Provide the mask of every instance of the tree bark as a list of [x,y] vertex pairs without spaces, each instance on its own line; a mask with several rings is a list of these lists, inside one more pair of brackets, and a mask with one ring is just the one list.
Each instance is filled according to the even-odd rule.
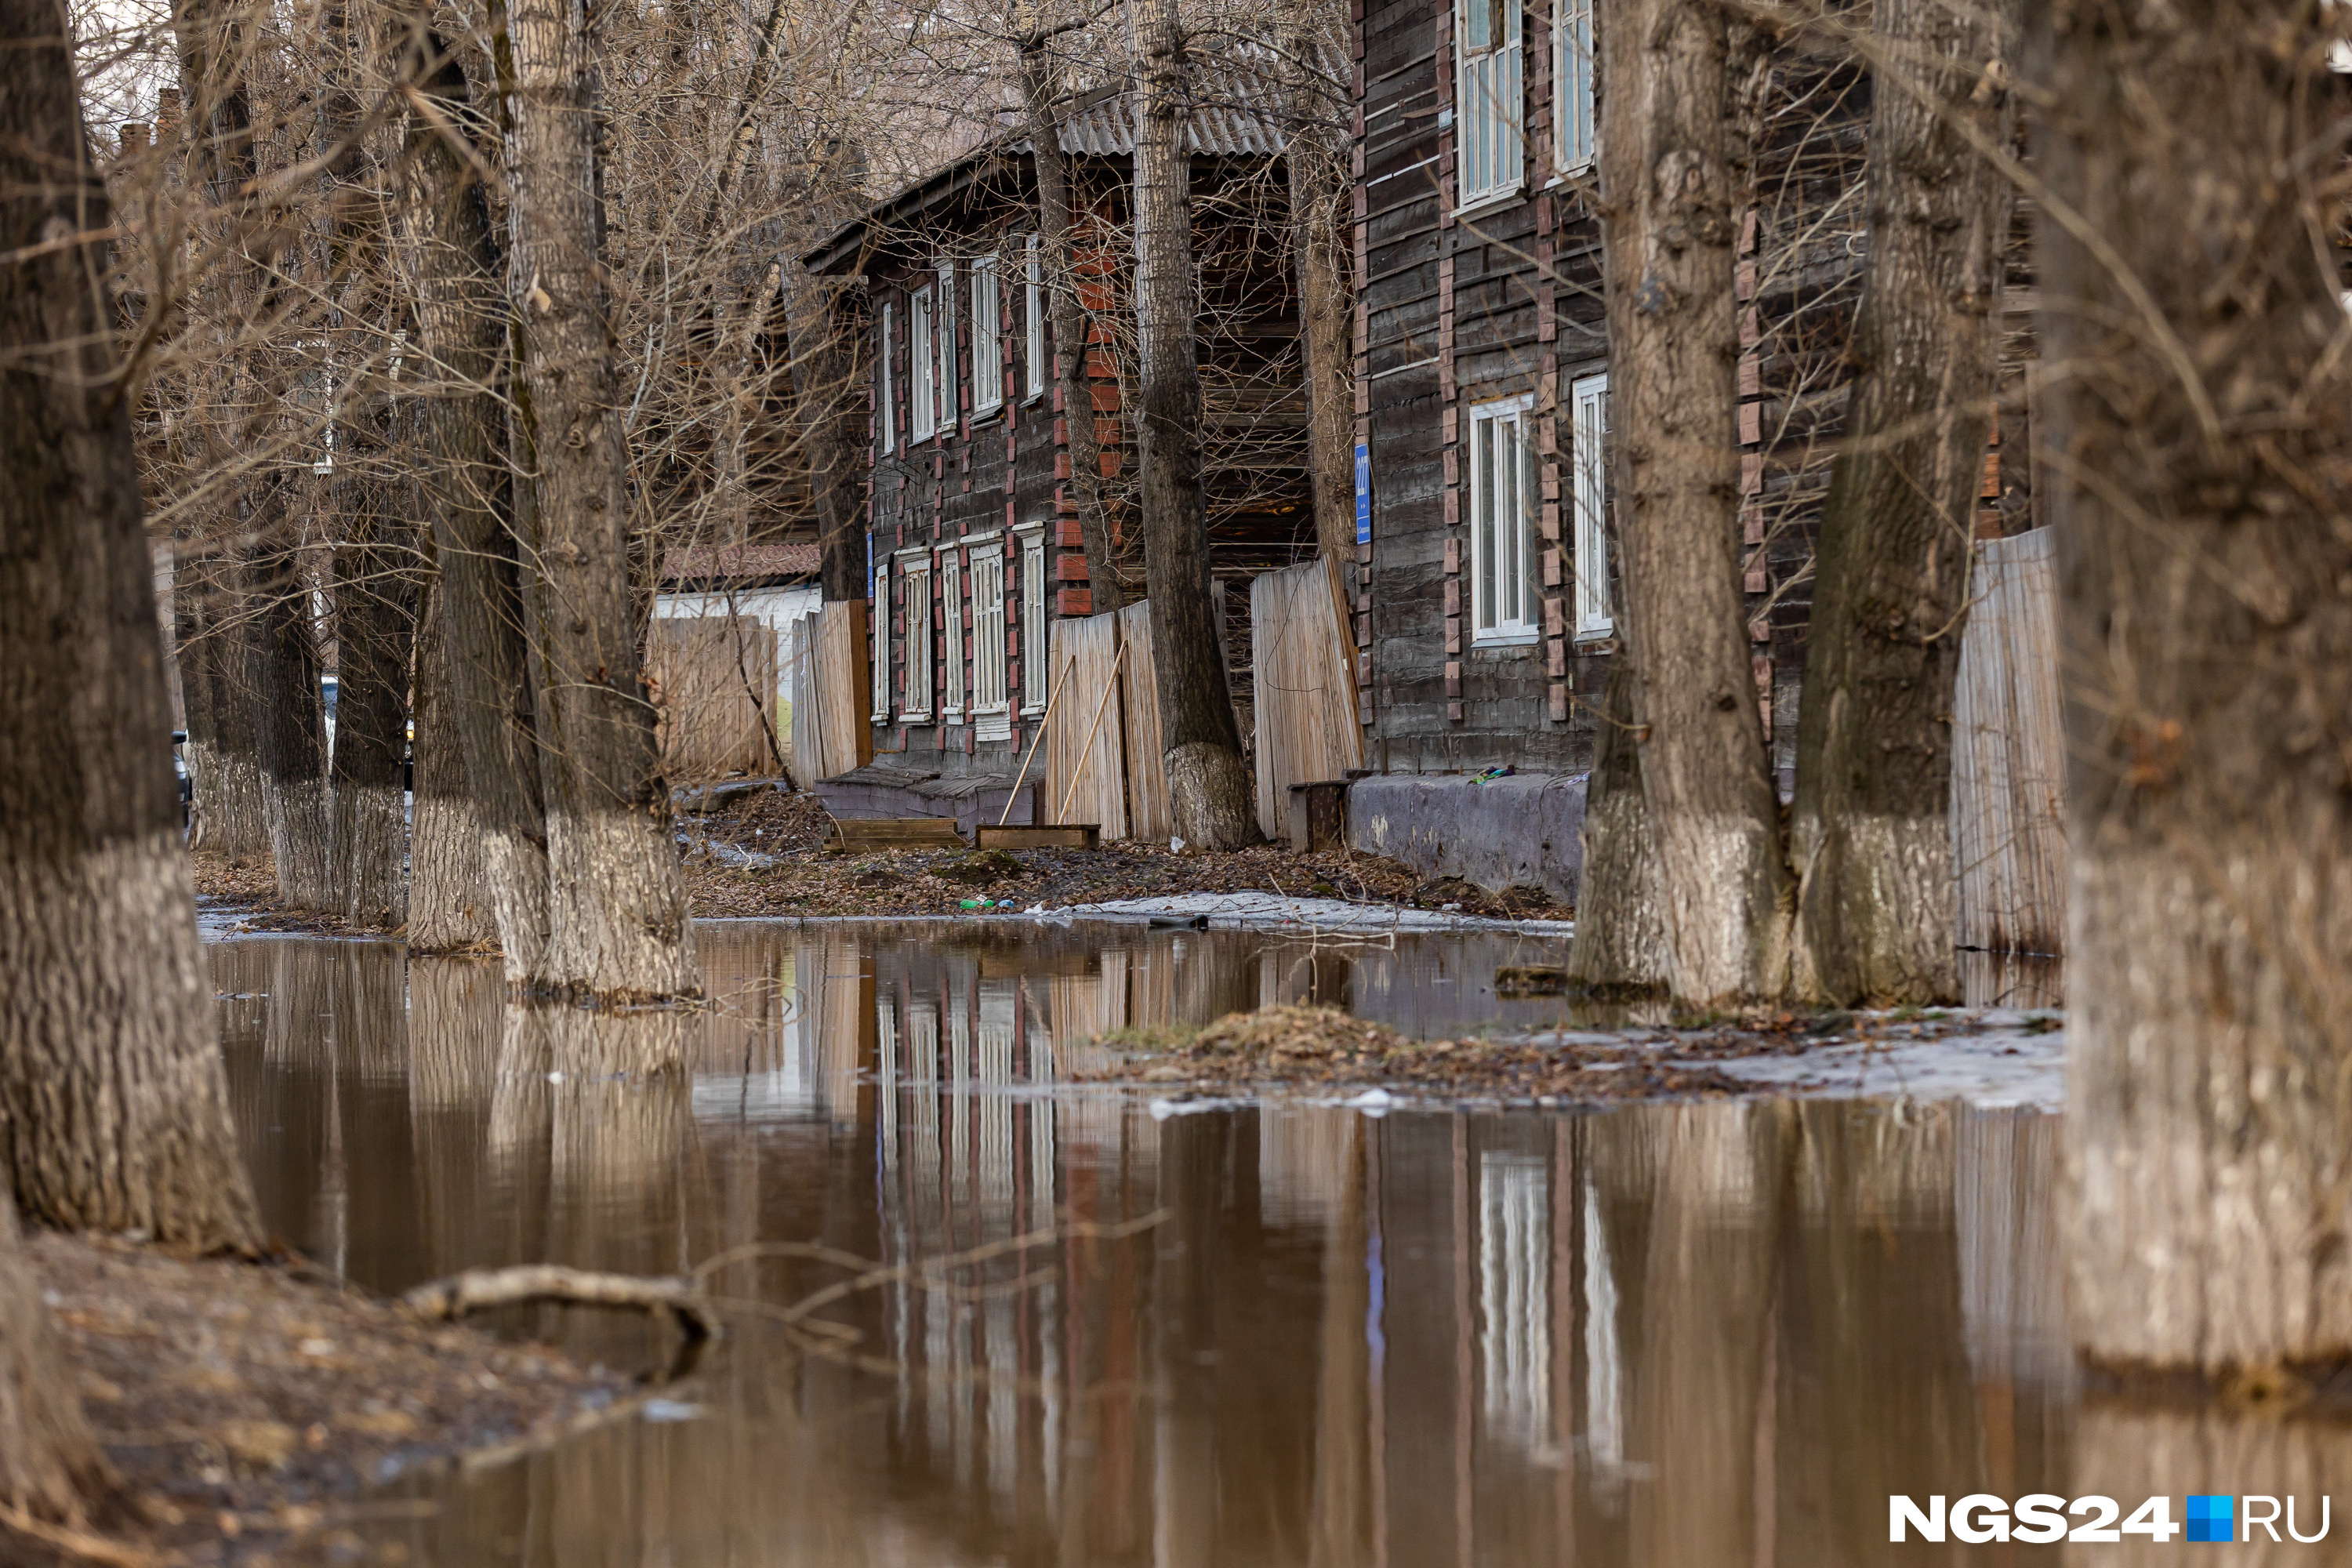
[[1307,71],[1319,57],[1307,7],[1301,5],[1287,41],[1301,62],[1291,68],[1302,77],[1291,91],[1291,121],[1286,153],[1294,269],[1299,299],[1302,359],[1307,407],[1307,455],[1318,545],[1343,583],[1352,582],[1357,555],[1355,505],[1352,283],[1343,215],[1350,192],[1347,139],[1331,121],[1325,96]]
[[335,549],[335,597],[340,692],[332,758],[334,877],[345,918],[360,927],[392,931],[405,923],[408,897],[404,868],[408,834],[403,780],[406,747],[407,694],[416,625],[406,542],[396,537],[406,527],[388,513],[382,478],[362,474],[338,482],[340,521],[344,535]]
[[514,496],[501,404],[508,308],[499,292],[500,258],[484,189],[468,159],[478,156],[471,133],[480,121],[464,69],[420,17],[409,18],[409,45],[425,57],[415,75],[425,109],[409,127],[404,166],[415,250],[420,337],[442,380],[428,393],[428,483],[448,691],[446,727],[459,737],[467,791],[480,826],[482,868],[509,985],[529,988],[542,983],[551,933],[546,831],[537,755],[536,707],[524,636],[520,570],[511,512]]
[[1137,424],[1142,521],[1158,700],[1175,836],[1200,848],[1232,848],[1259,841],[1253,780],[1244,763],[1223,659],[1211,579],[1200,439],[1204,409],[1193,334],[1195,284],[1190,226],[1190,157],[1185,145],[1184,43],[1173,0],[1146,0],[1141,12],[1145,56],[1140,127],[1135,157],[1136,297],[1140,386]]
[[525,553],[524,617],[538,708],[539,752],[548,832],[551,931],[548,977],[563,992],[615,998],[687,995],[698,990],[698,968],[649,698],[642,678],[625,529],[629,501],[613,338],[598,258],[603,226],[596,174],[593,10],[568,0],[520,0],[493,18],[509,121],[507,170],[510,189],[509,293],[517,313],[511,460],[530,503],[518,511]]
[[1087,564],[1092,612],[1102,613],[1123,607],[1118,557],[1111,537],[1101,471],[1091,347],[1092,323],[1082,296],[1074,238],[1076,213],[1067,157],[1061,145],[1046,36],[1031,34],[1019,42],[1019,65],[1038,195],[1040,250],[1070,469],[1068,487],[1076,511]]
[[1934,0],[1878,0],[1873,17],[1874,80],[1867,170],[1868,275],[1852,340],[1858,369],[1817,543],[1790,847],[1800,883],[1801,935],[1819,998],[1836,1005],[1958,1001],[1950,827],[1951,719],[1975,518],[1997,373],[2002,256],[2011,210],[2011,183],[1971,144],[2011,145],[2011,110],[2006,89],[1976,91],[1989,68],[2011,57],[2020,0],[1957,7]]
[[0,1185],[0,1505],[46,1523],[79,1526],[117,1503],[119,1483],[85,1421],[71,1372],[60,1357],[5,1185]]
[[414,784],[409,863],[407,939],[412,953],[495,945],[498,932],[485,868],[481,820],[467,784],[462,738],[458,734],[447,640],[443,626],[438,572],[428,574],[415,628]]
[[1608,199],[1608,312],[1623,487],[1619,493],[1627,606],[1626,647],[1645,709],[1639,742],[1643,786],[1658,859],[1669,984],[1676,1003],[1701,1008],[1780,995],[1788,986],[1792,887],[1781,842],[1779,803],[1754,690],[1738,557],[1733,175],[1726,113],[1729,49],[1724,14],[1710,0],[1618,0],[1602,28],[1606,80],[1601,173]]
[[322,705],[322,666],[311,615],[311,590],[292,539],[296,525],[285,508],[284,480],[268,476],[256,483],[254,529],[269,542],[251,563],[250,597],[257,605],[258,656],[257,726],[262,782],[279,900],[293,910],[338,910],[332,879],[332,832],[327,773],[329,759]]
[[173,607],[188,739],[183,753],[191,781],[190,846],[236,856],[259,855],[269,847],[256,743],[255,685],[250,629],[240,612],[223,553],[187,539],[175,552]]
[[2319,237],[2333,220],[2329,143],[2346,109],[2319,6],[2215,0],[2148,10],[2056,0],[2032,12],[2031,101],[2042,105],[2034,168],[2050,188],[2036,215],[2044,361],[2072,367],[2046,386],[2042,409],[2059,553],[2061,663],[2067,700],[2070,1014],[2066,1249],[2077,1344],[2099,1362],[2218,1370],[2341,1360],[2352,1348],[2352,1265],[2344,1196],[2352,1171],[2352,559],[2351,411],[2336,260]]
[[110,311],[88,244],[110,226],[104,186],[88,161],[64,7],[51,0],[0,0],[0,37],[12,62],[0,75],[0,252],[18,258],[0,269],[0,1159],[26,1211],[59,1226],[144,1230],[160,1239],[207,1247],[254,1244],[254,1202],[236,1147],[198,942],[174,784],[161,741],[168,727],[161,640],[127,408],[110,364]]
[[1614,999],[1646,997],[1663,994],[1668,974],[1658,866],[1642,782],[1639,743],[1640,704],[1631,661],[1620,652],[1608,671],[1581,833],[1582,858],[1569,968],[1571,985],[1591,995]]
[[858,347],[864,340],[848,298],[824,279],[804,277],[797,281],[790,308],[793,339],[792,375],[815,503],[819,536],[821,595],[827,604],[861,600],[866,596],[865,460],[866,445],[865,377]]

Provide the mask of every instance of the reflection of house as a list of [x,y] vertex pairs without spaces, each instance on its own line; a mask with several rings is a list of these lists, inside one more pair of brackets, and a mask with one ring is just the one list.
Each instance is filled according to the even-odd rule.
[[661,700],[665,767],[673,778],[705,778],[734,772],[760,774],[778,772],[764,732],[772,727],[776,745],[789,757],[791,725],[791,627],[819,609],[818,547],[812,543],[764,543],[669,549],[664,555],[649,633],[648,661]]
[[[1039,261],[1034,174],[1025,138],[1005,136],[878,205],[805,258],[813,272],[866,280],[858,309],[874,381],[868,466],[874,752],[896,765],[947,774],[1012,772],[1048,700],[1048,623],[1093,611],[1069,477],[1068,424],[1059,383],[1048,302],[1057,285]],[[1312,553],[1295,300],[1282,251],[1281,136],[1242,86],[1193,115],[1195,247],[1206,304],[1199,322],[1213,573],[1234,584]],[[1078,299],[1090,321],[1087,362],[1112,526],[1123,540],[1132,536],[1127,416],[1133,364],[1123,345],[1131,239],[1124,237],[1137,112],[1124,90],[1085,98],[1065,114],[1061,142],[1071,161]],[[1245,652],[1246,594],[1227,593],[1229,644]]]

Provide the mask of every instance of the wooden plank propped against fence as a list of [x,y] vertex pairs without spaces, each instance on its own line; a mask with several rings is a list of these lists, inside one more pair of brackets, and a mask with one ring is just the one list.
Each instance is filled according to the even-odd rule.
[[2050,529],[1979,542],[1955,697],[1951,815],[1956,882],[1956,940],[1962,948],[2050,953],[2063,951],[2068,856],[2063,812],[2065,760],[2058,673],[2054,556]]
[[1129,837],[1165,842],[1174,831],[1157,698],[1156,668],[1148,601],[1141,601],[1118,611],[1118,636],[1125,653],[1125,667],[1120,678],[1129,813]]
[[1330,562],[1321,558],[1258,577],[1251,584],[1253,656],[1256,744],[1256,803],[1260,828],[1270,839],[1285,836],[1290,788],[1297,784],[1339,779],[1362,764],[1362,738],[1357,713],[1352,650]]
[[866,668],[866,605],[862,600],[824,604],[816,613],[793,623],[790,658],[793,714],[792,746],[795,783],[805,790],[817,781],[852,772],[872,760],[872,731],[866,710],[870,688]]
[[[1045,798],[1057,805],[1066,801],[1068,820],[1097,824],[1105,840],[1129,837],[1123,759],[1126,753],[1122,704],[1104,699],[1112,694],[1118,660],[1118,613],[1054,622],[1051,636],[1051,668],[1067,683],[1060,697],[1061,713],[1046,729]],[[1099,724],[1088,724],[1099,713]]]

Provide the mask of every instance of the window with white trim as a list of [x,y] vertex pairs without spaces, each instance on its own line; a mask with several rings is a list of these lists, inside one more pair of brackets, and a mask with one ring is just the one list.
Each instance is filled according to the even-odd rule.
[[971,553],[971,593],[972,611],[972,661],[971,706],[974,715],[1005,712],[1008,709],[1004,559],[1001,544],[976,548]]
[[893,342],[894,307],[886,301],[880,311],[877,338],[878,345],[877,374],[879,412],[878,419],[880,448],[886,455],[896,448],[896,416],[894,397],[892,353]]
[[1045,541],[1042,532],[1024,536],[1022,546],[1022,584],[1020,606],[1022,638],[1023,713],[1041,713],[1048,702],[1047,645],[1049,613],[1047,606]]
[[1045,301],[1040,237],[1033,232],[1027,237],[1025,246],[1025,272],[1026,387],[1028,397],[1042,396],[1046,386]]
[[931,619],[930,573],[927,561],[910,560],[901,565],[904,625],[904,670],[900,716],[903,721],[928,721],[931,699]]
[[956,433],[960,423],[960,389],[957,372],[958,351],[955,271],[952,261],[942,261],[938,266],[937,309],[934,335],[938,362],[934,383],[939,397],[937,425],[941,433]]
[[1594,163],[1597,144],[1594,37],[1594,0],[1555,0],[1553,81],[1555,108],[1554,145],[1556,165],[1564,172],[1584,169]]
[[993,256],[973,262],[971,287],[972,334],[971,357],[972,407],[975,415],[994,412],[1004,401],[999,264]]
[[936,430],[937,401],[934,382],[935,373],[933,294],[929,287],[914,290],[909,300],[910,439],[919,443],[931,438]]
[[1458,0],[1456,25],[1457,85],[1456,136],[1459,164],[1458,205],[1465,206],[1519,188],[1524,164],[1522,58],[1522,19],[1517,0]]
[[872,634],[872,720],[886,723],[889,717],[889,587],[887,571],[877,573],[874,536],[870,531],[866,535],[869,612]]
[[941,551],[937,567],[943,628],[943,651],[940,718],[961,718],[964,706],[965,677],[962,638],[961,577],[960,557],[954,546]]
[[1606,637],[1613,633],[1613,618],[1608,578],[1607,500],[1608,377],[1604,373],[1576,379],[1571,388],[1574,523],[1575,635],[1580,638]]
[[1471,526],[1474,645],[1531,642],[1539,636],[1540,597],[1537,572],[1535,474],[1527,423],[1533,398],[1525,395],[1475,406],[1470,412]]

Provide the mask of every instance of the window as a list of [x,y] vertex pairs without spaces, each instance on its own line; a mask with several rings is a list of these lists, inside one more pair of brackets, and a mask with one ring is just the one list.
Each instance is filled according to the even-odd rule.
[[1456,30],[1460,101],[1457,118],[1460,172],[1459,203],[1465,206],[1518,188],[1523,170],[1521,43],[1522,28],[1517,0],[1461,0]]
[[878,331],[877,376],[880,450],[887,455],[896,447],[896,423],[892,374],[893,306],[886,301],[880,313]]
[[1526,423],[1532,398],[1524,396],[1474,407],[1471,412],[1471,494],[1474,643],[1502,644],[1534,641],[1538,635],[1540,606],[1536,568],[1533,455],[1526,437]]
[[1607,494],[1608,379],[1604,373],[1578,379],[1571,387],[1574,521],[1575,634],[1580,639],[1612,636],[1613,622],[1609,589],[1607,556]]
[[965,689],[960,557],[952,545],[941,552],[938,565],[940,595],[944,631],[940,718],[961,717]]
[[975,415],[990,413],[1003,406],[1003,378],[999,265],[993,257],[974,262],[971,274],[972,339],[971,363],[972,406]]
[[1043,533],[1027,535],[1022,544],[1021,626],[1022,630],[1023,712],[1040,713],[1048,703],[1047,664],[1047,637],[1050,614],[1046,600],[1046,552]]
[[931,618],[930,577],[928,563],[917,559],[903,563],[904,668],[901,720],[920,721],[929,718],[930,694]]
[[933,293],[928,287],[914,291],[909,301],[910,438],[919,443],[931,438],[936,429],[937,401],[934,382],[935,365],[933,307]]
[[869,609],[872,629],[872,718],[878,722],[887,722],[889,716],[889,594],[887,574],[877,575],[873,535],[870,531],[866,535]]
[[1028,235],[1025,246],[1025,270],[1026,391],[1029,397],[1042,396],[1046,385],[1045,305],[1039,235]]
[[1004,591],[1004,558],[1001,545],[991,545],[971,551],[971,588],[972,613],[972,710],[975,715],[1005,712],[1008,707],[1006,678],[1007,659]]
[[956,294],[953,262],[941,262],[938,267],[937,310],[934,336],[938,364],[934,382],[938,397],[937,426],[944,433],[953,433],[959,425],[960,405],[957,363],[958,347],[957,337]]
[[1593,0],[1555,0],[1554,53],[1555,155],[1557,165],[1565,172],[1581,169],[1593,163],[1596,149],[1596,117]]

